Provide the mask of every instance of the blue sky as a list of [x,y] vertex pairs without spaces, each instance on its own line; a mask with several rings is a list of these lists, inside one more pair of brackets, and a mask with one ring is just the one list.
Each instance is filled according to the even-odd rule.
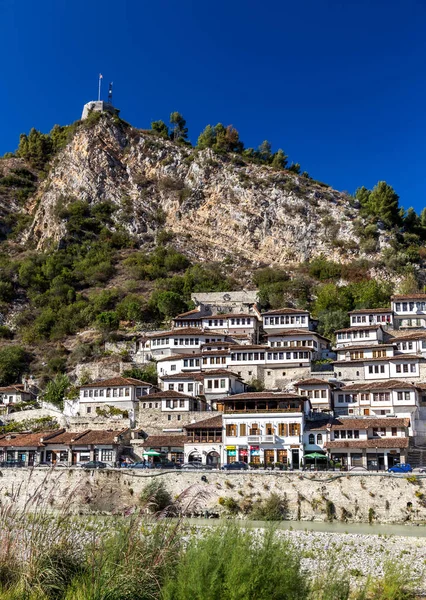
[[294,2],[279,0],[149,0],[90,1],[74,0],[0,0],[0,45],[2,60],[0,83],[0,154],[16,149],[20,133],[34,127],[48,132],[55,123],[66,124],[79,118],[83,104],[97,96],[97,74],[102,71],[105,83],[114,80],[114,101],[124,119],[139,127],[149,127],[151,120],[168,118],[175,109],[185,116],[193,143],[206,124],[234,124],[246,146],[256,147],[267,138],[276,150],[280,147],[314,177],[351,193],[360,185],[373,186],[379,180],[385,180],[395,188],[404,207],[414,206],[419,212],[426,204],[426,180],[424,173],[426,142],[426,2],[414,0],[301,0]]

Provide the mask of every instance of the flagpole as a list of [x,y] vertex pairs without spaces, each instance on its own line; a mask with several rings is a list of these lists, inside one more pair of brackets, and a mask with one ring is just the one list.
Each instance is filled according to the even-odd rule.
[[99,75],[98,92],[98,101],[100,101],[101,97],[101,86],[102,74]]

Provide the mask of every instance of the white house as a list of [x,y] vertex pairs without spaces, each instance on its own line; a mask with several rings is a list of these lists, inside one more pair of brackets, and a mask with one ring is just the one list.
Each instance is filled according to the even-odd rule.
[[184,426],[186,437],[184,448],[185,462],[200,462],[203,464],[219,467],[221,462],[221,457],[223,453],[223,443],[222,414],[217,415],[201,421]]
[[223,410],[223,424],[225,431],[224,444],[222,463],[241,461],[258,464],[262,463],[269,464],[280,462],[298,469],[303,455],[303,445],[302,441],[304,421],[311,408],[309,400],[294,394],[271,392],[255,392],[226,397],[218,404],[218,408]]
[[312,411],[315,412],[330,411],[333,407],[333,390],[337,387],[337,383],[335,383],[324,380],[313,378],[298,381],[293,385],[301,396],[309,398],[312,407]]
[[396,329],[426,327],[426,294],[416,293],[418,294],[400,295],[395,295],[391,297],[392,308],[394,315],[394,323]]
[[225,341],[226,337],[223,333],[214,331],[205,331],[200,328],[177,328],[173,330],[160,333],[152,334],[148,336],[148,341],[151,354],[155,358],[177,354],[194,354],[199,352],[202,345],[210,342]]
[[365,343],[372,344],[378,344],[383,342],[383,330],[381,325],[367,325],[363,326],[359,326],[336,330],[336,348],[351,345],[357,345]]
[[380,416],[393,415],[398,417],[410,419],[410,435],[416,435],[416,419],[420,398],[420,391],[416,385],[408,381],[391,379],[384,381],[375,381],[349,384],[333,392],[335,414],[341,416],[347,415],[351,416]]
[[139,398],[149,394],[157,389],[152,384],[133,378],[126,378],[121,376],[79,386],[78,412],[82,415],[91,414],[96,417],[96,409],[105,409],[106,406],[113,406],[121,410],[126,411],[134,410],[135,406]]
[[344,417],[334,420],[330,423],[322,426],[327,439],[323,445],[333,460],[349,468],[354,467],[363,467],[374,470],[386,470],[394,464],[405,461],[409,443],[409,418],[393,418],[389,417],[381,418],[359,418]]
[[384,327],[393,327],[393,313],[392,309],[377,308],[375,309],[359,309],[349,312],[351,327],[360,327],[363,325],[381,325]]
[[291,329],[300,328],[313,329],[313,322],[311,319],[308,311],[291,308],[282,308],[280,309],[272,310],[262,313],[263,324],[263,328],[266,332],[270,332],[272,330],[278,330],[287,328]]
[[24,384],[15,384],[8,386],[0,387],[0,404],[11,405],[29,401],[35,399],[35,395],[29,390],[28,390]]
[[165,390],[173,390],[195,396],[201,396],[205,398],[207,405],[207,410],[215,408],[217,399],[227,395],[238,394],[244,392],[246,387],[242,380],[237,374],[225,369],[210,369],[200,372],[185,372],[164,376],[161,381],[161,387]]

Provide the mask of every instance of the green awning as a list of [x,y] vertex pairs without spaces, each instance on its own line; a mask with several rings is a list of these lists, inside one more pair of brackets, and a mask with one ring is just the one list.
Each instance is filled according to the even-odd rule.
[[147,450],[143,452],[143,456],[161,456],[161,453],[153,450]]
[[327,459],[327,457],[326,455],[315,452],[311,453],[304,456],[304,458],[317,459]]

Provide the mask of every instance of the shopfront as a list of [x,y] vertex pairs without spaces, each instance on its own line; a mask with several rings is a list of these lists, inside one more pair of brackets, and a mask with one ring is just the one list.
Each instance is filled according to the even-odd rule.
[[237,459],[241,462],[243,462],[247,463],[248,461],[248,451],[247,447],[240,447],[238,453],[239,459]]
[[228,463],[232,463],[237,461],[237,453],[236,446],[226,446],[227,462]]
[[260,450],[259,446],[250,446],[250,462],[254,464],[260,464]]
[[264,452],[264,460],[265,466],[270,466],[274,464],[274,450],[272,449],[265,449]]

